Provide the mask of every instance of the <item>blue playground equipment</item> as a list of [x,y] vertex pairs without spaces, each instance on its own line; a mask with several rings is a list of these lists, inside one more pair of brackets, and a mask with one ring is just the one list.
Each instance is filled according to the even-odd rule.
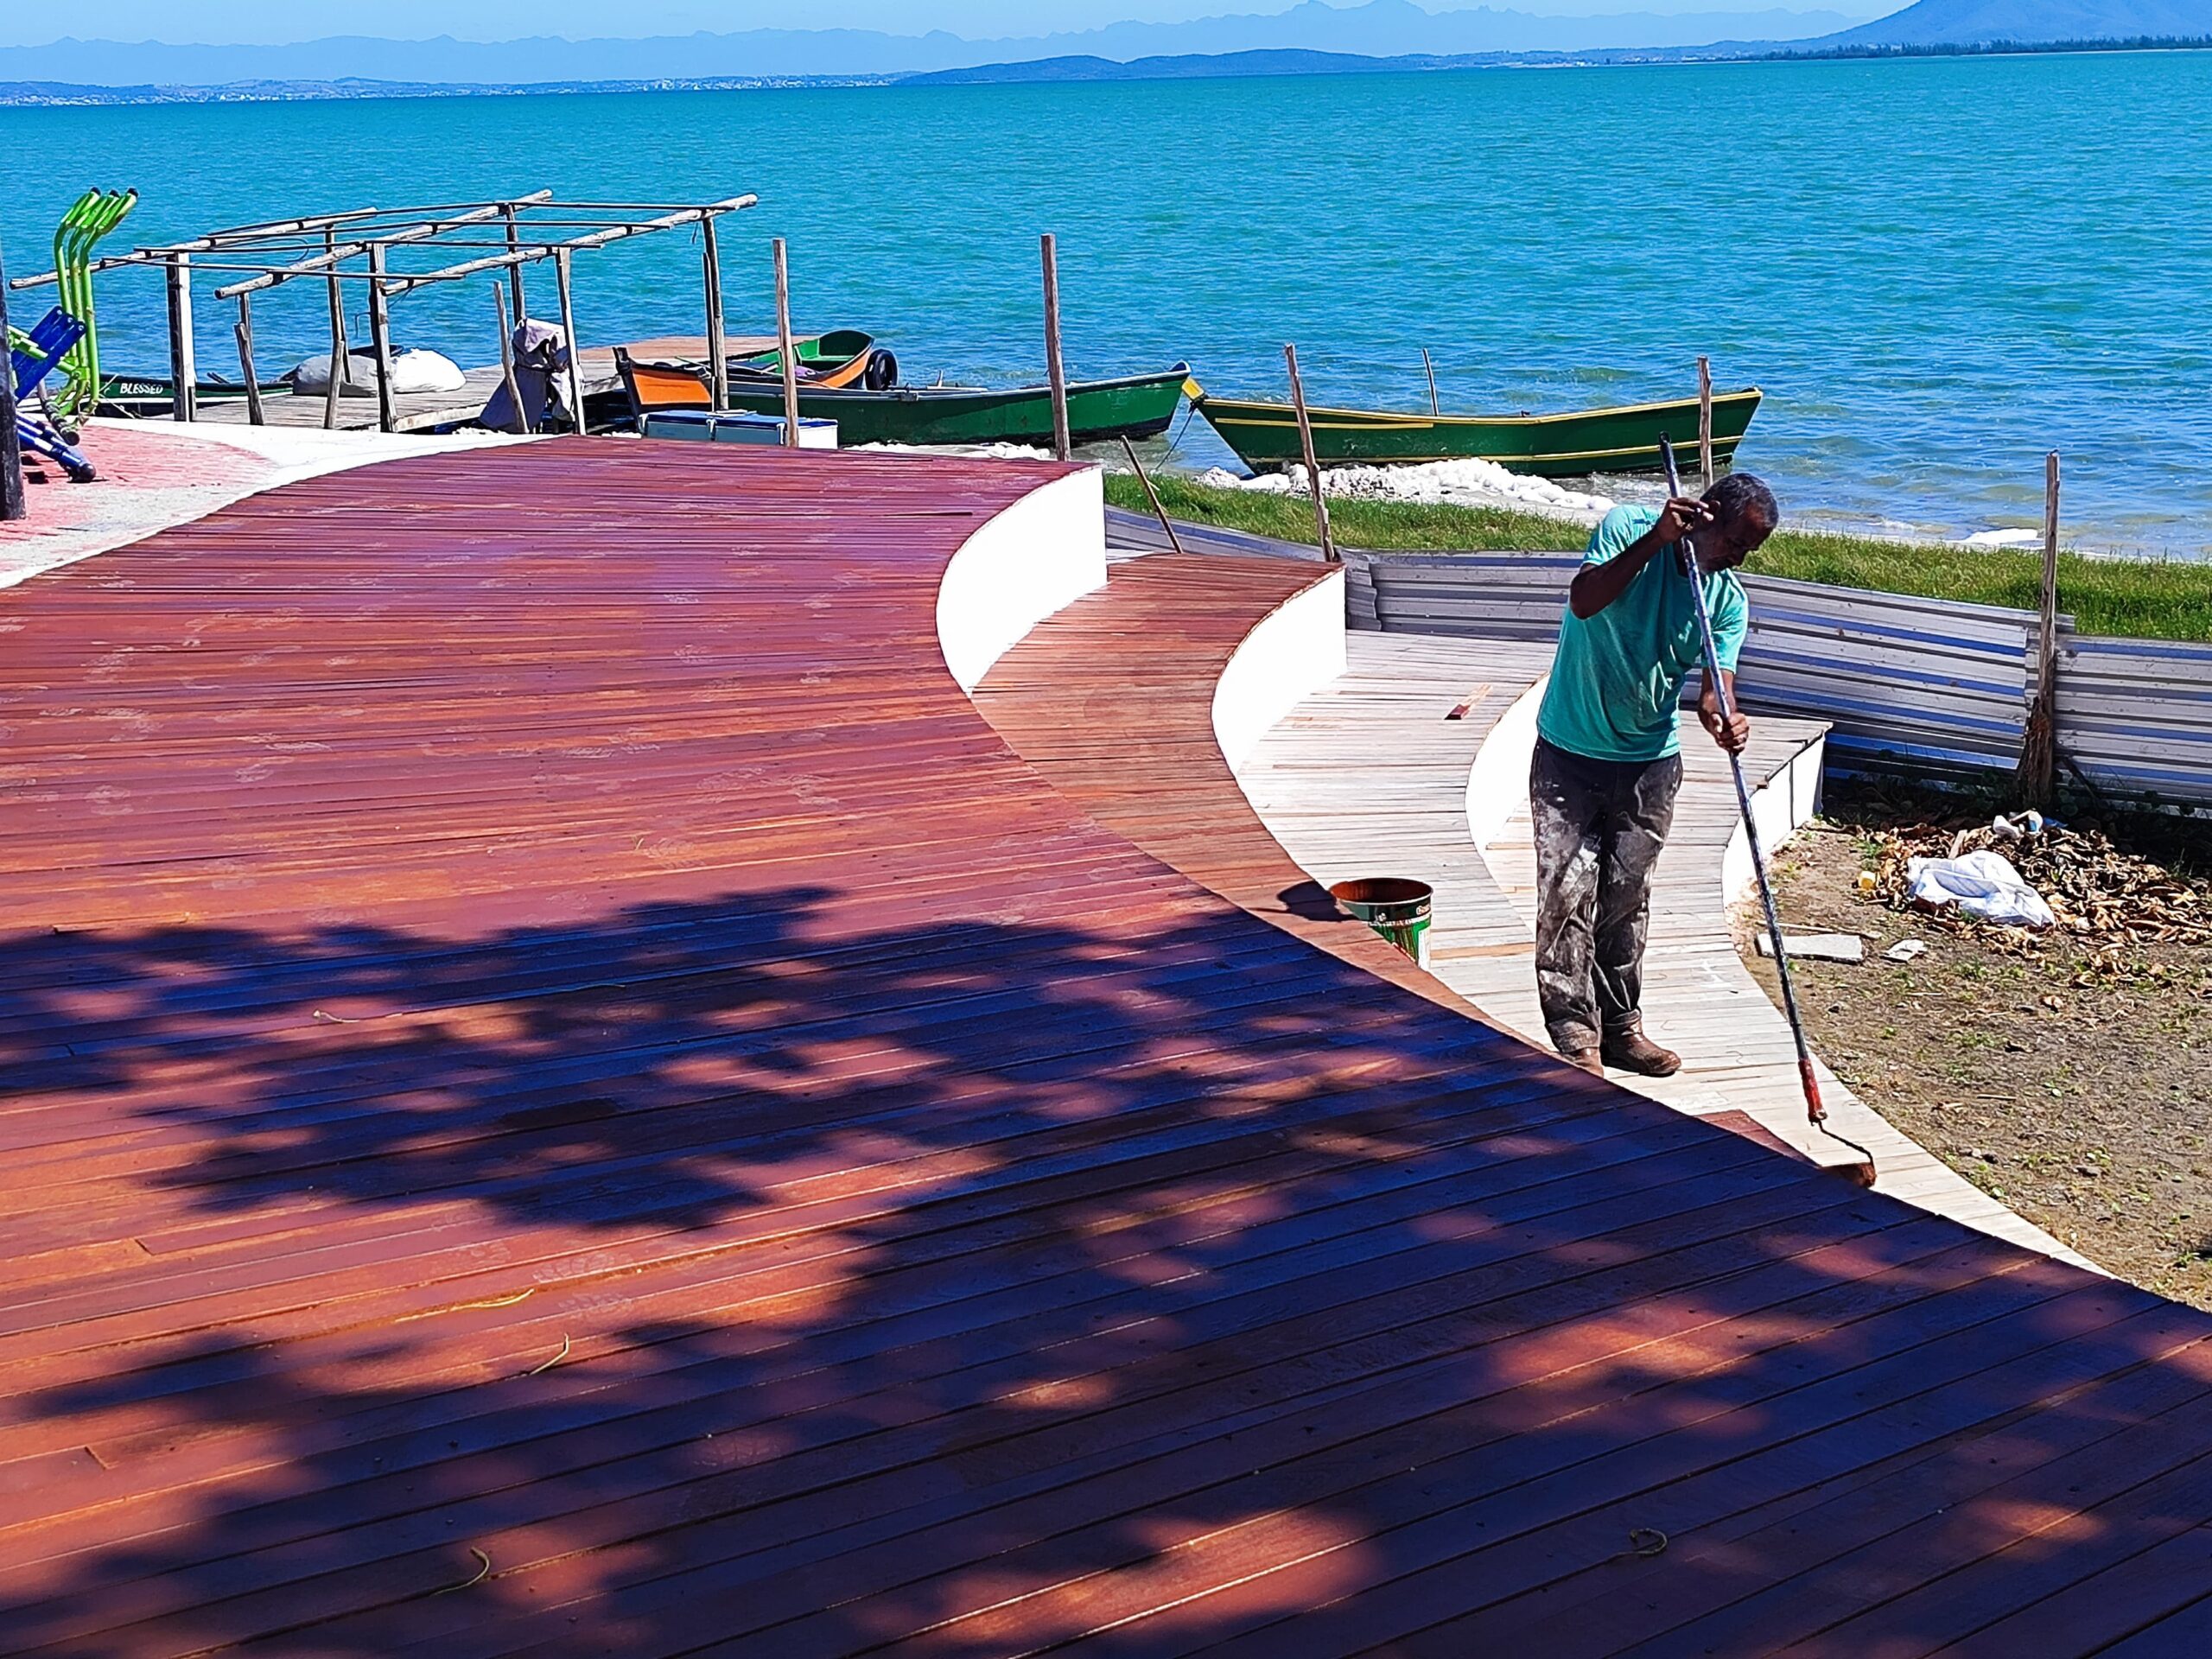
[[94,466],[82,452],[67,441],[51,420],[31,412],[27,404],[51,374],[61,366],[64,358],[87,334],[86,324],[56,306],[29,331],[10,340],[10,366],[17,403],[15,424],[21,448],[54,461],[75,482],[88,482],[98,477]]

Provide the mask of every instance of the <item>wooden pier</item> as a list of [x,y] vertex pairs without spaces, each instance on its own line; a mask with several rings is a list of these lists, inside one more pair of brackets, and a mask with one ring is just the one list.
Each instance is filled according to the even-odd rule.
[[[1266,631],[1335,572],[1197,559],[1203,613],[1121,578],[1032,626],[1103,570],[1093,480],[1059,466],[563,440],[369,467],[261,496],[0,594],[0,1649],[59,1656],[758,1654],[1529,1655],[2194,1652],[2212,1615],[2212,1319],[1847,1183],[1562,1065],[1478,1020],[1445,987],[1320,947],[1296,874],[1193,733],[1224,680],[1263,706]],[[1124,750],[1145,715],[1160,799],[1077,777]],[[960,683],[1019,636],[973,703]]]

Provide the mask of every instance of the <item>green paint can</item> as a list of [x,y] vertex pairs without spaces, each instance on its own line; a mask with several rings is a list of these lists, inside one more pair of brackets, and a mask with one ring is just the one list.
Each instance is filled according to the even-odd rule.
[[1339,881],[1330,887],[1330,894],[1348,912],[1425,969],[1429,963],[1429,931],[1432,918],[1433,891],[1428,884],[1406,878],[1378,877]]

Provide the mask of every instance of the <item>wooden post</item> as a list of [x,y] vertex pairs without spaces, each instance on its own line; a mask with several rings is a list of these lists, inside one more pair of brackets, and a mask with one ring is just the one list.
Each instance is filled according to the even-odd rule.
[[385,249],[382,244],[372,244],[369,249],[368,317],[375,367],[379,430],[389,434],[397,430],[397,413],[393,380],[393,364],[388,310],[388,297],[385,289]]
[[702,283],[705,308],[706,339],[709,366],[709,385],[714,409],[718,411],[728,407],[728,374],[727,336],[716,225],[712,214],[702,219]]
[[238,296],[238,317],[235,328],[239,360],[245,387],[250,423],[256,426],[265,425],[265,417],[254,359],[250,293],[241,293]]
[[2047,454],[2044,540],[2039,615],[2038,696],[2047,709],[2050,732],[2050,758],[2044,791],[2047,798],[2055,784],[2056,760],[2056,681],[2057,664],[2058,567],[2059,559],[2062,469],[2061,455],[2055,450]]
[[196,366],[191,301],[189,254],[171,255],[167,265],[167,296],[173,391],[173,419],[188,423],[196,418]]
[[1708,358],[1701,354],[1697,359],[1700,398],[1699,441],[1701,493],[1712,490],[1715,477],[1713,438],[1713,387]]
[[[327,303],[331,341],[323,421],[324,429],[336,429],[343,388],[350,380],[350,350],[346,334],[342,284],[334,264],[327,283]],[[336,242],[334,232],[326,232],[326,251],[334,255]]]
[[2047,455],[2044,540],[2038,620],[2037,668],[2035,695],[2030,709],[2016,779],[2028,804],[2040,807],[2050,805],[2055,791],[2056,766],[2056,709],[2057,586],[2062,457],[2055,450]]
[[1125,434],[1120,440],[1129,464],[1136,476],[1156,518],[1166,533],[1172,550],[1179,556],[1184,550],[1170,518],[1135,453],[1131,441]]
[[1431,401],[1433,416],[1440,416],[1440,403],[1439,399],[1436,382],[1429,351],[1424,346],[1421,350]]
[[576,336],[573,303],[571,250],[563,246],[555,251],[556,275],[562,327],[566,341],[568,364],[566,379],[575,433],[581,435],[588,432],[581,373],[581,346]]
[[1300,434],[1304,464],[1307,472],[1319,538],[1325,562],[1332,563],[1340,562],[1334,545],[1312,435],[1312,429],[1300,376],[1294,344],[1287,343],[1284,351],[1288,371],[1294,408]]
[[496,278],[492,282],[499,332],[500,359],[504,383],[512,407],[516,426],[525,435],[531,429],[527,413],[524,407],[516,372],[512,336],[510,322],[511,308],[499,281]]
[[772,241],[779,364],[781,371],[785,420],[783,446],[797,449],[799,443],[799,408],[795,345],[790,316],[787,249],[785,238],[778,238]]
[[[511,280],[512,327],[518,328],[526,319],[526,314],[522,262],[518,258],[508,267]],[[510,253],[518,253],[520,247],[518,211],[513,204],[505,204],[503,209],[506,239]]]
[[1045,340],[1053,426],[1053,452],[1056,459],[1065,461],[1071,459],[1071,442],[1061,340],[1055,236],[1045,232],[1040,240],[1045,315]]
[[[0,523],[23,519],[27,515],[27,503],[16,423],[16,404],[12,362],[0,374]],[[0,260],[0,346],[7,340],[7,290],[3,260]]]

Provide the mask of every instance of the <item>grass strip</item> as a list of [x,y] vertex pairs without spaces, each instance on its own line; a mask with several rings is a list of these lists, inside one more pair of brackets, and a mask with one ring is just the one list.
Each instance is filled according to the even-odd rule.
[[[2041,554],[1792,530],[1785,526],[1753,557],[1748,568],[1753,573],[1936,599],[2035,610],[2039,591]],[[2189,561],[2105,558],[2061,552],[2059,603],[2085,634],[2212,643],[2212,564]],[[1580,550],[1588,532],[1571,522],[1510,509],[1334,499],[1329,503],[1332,530],[1342,545],[1370,550],[1413,553],[1506,550]],[[1317,539],[1307,498],[1211,487],[1163,472],[1153,479],[1166,509],[1179,519],[1311,544]],[[1150,511],[1134,476],[1109,474],[1105,492],[1111,505],[1142,512]]]

